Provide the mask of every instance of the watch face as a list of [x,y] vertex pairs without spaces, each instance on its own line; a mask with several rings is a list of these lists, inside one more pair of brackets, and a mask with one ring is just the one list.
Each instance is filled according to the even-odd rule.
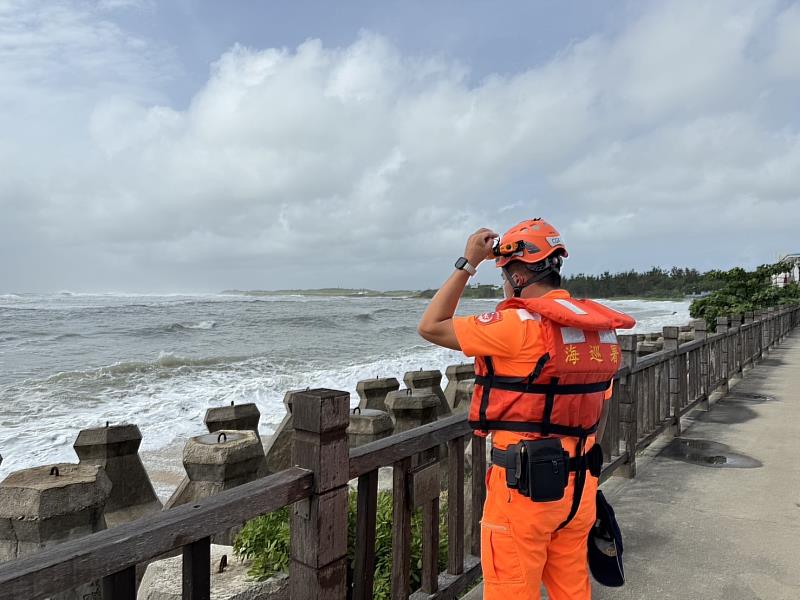
[[467,261],[465,257],[461,257],[456,261],[455,266],[455,268],[459,269],[463,269],[463,268],[467,263]]

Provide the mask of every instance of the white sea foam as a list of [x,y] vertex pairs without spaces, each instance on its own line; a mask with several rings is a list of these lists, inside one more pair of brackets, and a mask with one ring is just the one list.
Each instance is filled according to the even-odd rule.
[[[427,368],[445,369],[447,365],[463,361],[463,355],[452,351],[422,345],[412,352],[339,368],[323,368],[303,372],[278,366],[263,358],[254,358],[232,363],[215,359],[191,360],[164,353],[155,365],[175,370],[167,378],[153,363],[133,362],[112,365],[88,372],[61,373],[50,378],[49,384],[77,377],[125,376],[130,386],[124,391],[115,390],[111,380],[105,401],[87,398],[70,398],[68,402],[54,405],[48,386],[43,386],[29,394],[25,402],[27,417],[5,429],[3,447],[4,462],[0,470],[0,476],[22,467],[76,459],[71,446],[81,429],[101,426],[107,421],[115,424],[131,422],[139,425],[143,435],[142,451],[155,451],[204,432],[203,418],[207,407],[254,401],[262,412],[261,433],[269,436],[284,416],[283,395],[289,390],[310,387],[326,387],[350,391],[352,405],[357,404],[356,383],[363,378],[395,376],[401,381],[405,371]],[[223,364],[225,368],[203,368],[181,371],[181,367],[213,366]]]
[[198,323],[192,323],[184,325],[185,329],[189,329],[208,330],[213,329],[216,325],[216,321],[201,321]]

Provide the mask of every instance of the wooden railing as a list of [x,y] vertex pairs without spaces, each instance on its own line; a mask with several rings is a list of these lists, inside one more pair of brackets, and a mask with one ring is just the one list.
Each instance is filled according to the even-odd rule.
[[[0,565],[0,600],[38,600],[92,581],[102,580],[105,600],[133,600],[136,596],[136,567],[178,549],[183,555],[183,599],[206,600],[210,597],[210,536],[291,504],[290,595],[295,599],[367,600],[373,596],[379,468],[392,466],[393,522],[392,598],[454,598],[480,577],[480,521],[485,495],[486,439],[473,436],[464,415],[454,416],[347,451],[349,393],[317,388],[294,396],[294,467],[203,500],[69,542]],[[620,336],[622,367],[618,372],[602,445],[607,459],[602,475],[635,476],[637,451],[668,429],[680,434],[680,417],[699,404],[707,404],[712,391],[727,388],[729,380],[800,323],[800,306],[737,318],[720,318],[715,334],[707,335],[702,325],[695,330],[695,340],[680,345],[678,328],[664,327],[664,350],[641,359],[636,356],[636,336]],[[422,509],[423,531],[421,589],[411,594],[411,516],[416,508]],[[352,590],[347,585],[347,520],[349,481],[357,479],[357,519]],[[446,471],[448,549],[446,570],[439,574],[437,561],[441,479]],[[465,447],[471,447],[469,488],[465,488]],[[465,489],[472,491],[469,507],[465,501]],[[470,548],[465,548],[466,527],[469,531]],[[437,460],[445,447],[447,457]]]
[[719,317],[715,333],[707,334],[704,323],[695,323],[695,340],[679,345],[679,327],[663,327],[664,349],[642,358],[637,356],[637,337],[633,335],[619,335],[624,367],[619,370],[610,412],[608,429],[602,443],[606,457],[612,457],[604,470],[603,479],[612,474],[635,477],[636,452],[647,446],[658,436],[669,429],[675,436],[681,434],[681,417],[696,407],[707,408],[711,393],[717,390],[727,391],[730,380],[762,357],[764,350],[776,344],[800,323],[800,308],[796,306],[733,317]]
[[210,537],[213,533],[239,525],[245,521],[311,496],[313,473],[304,469],[294,467],[282,472],[219,494],[195,505],[185,505],[136,521],[48,548],[30,556],[0,565],[0,600],[37,600],[74,588],[81,584],[102,579],[104,599],[131,600],[136,598],[136,565],[144,563],[175,549],[182,549],[184,598],[196,599],[209,598],[210,550]]
[[[458,415],[362,446],[350,452],[350,478],[358,478],[358,498],[353,600],[372,599],[375,558],[375,523],[377,503],[378,469],[384,466],[393,466],[393,524],[392,599],[408,598],[410,589],[411,514],[414,508],[422,507],[423,551],[421,585],[418,597],[425,598],[433,594],[442,599],[454,598],[480,577],[480,522],[485,494],[486,450],[485,438],[473,435],[464,415]],[[447,513],[448,555],[446,572],[440,574],[438,570],[440,474],[438,460],[424,460],[425,454],[436,453],[444,444],[447,448]],[[465,447],[471,443],[471,508],[469,512],[470,544],[469,553],[465,555]]]

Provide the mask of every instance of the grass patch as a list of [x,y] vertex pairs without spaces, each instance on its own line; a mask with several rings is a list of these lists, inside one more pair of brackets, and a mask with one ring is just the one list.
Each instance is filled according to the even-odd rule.
[[[287,570],[289,561],[289,506],[248,522],[234,541],[234,554],[253,562],[247,574],[258,580],[264,580],[279,572]],[[392,494],[387,491],[380,491],[377,498],[374,599],[379,600],[389,599],[391,595],[392,527]],[[422,557],[422,510],[416,510],[412,517],[411,564],[411,590],[418,589],[421,581]],[[348,588],[352,585],[353,569],[355,553],[356,507],[357,494],[351,490],[348,499]],[[440,573],[446,568],[447,554],[447,516],[446,495],[442,494],[440,502],[438,565]]]

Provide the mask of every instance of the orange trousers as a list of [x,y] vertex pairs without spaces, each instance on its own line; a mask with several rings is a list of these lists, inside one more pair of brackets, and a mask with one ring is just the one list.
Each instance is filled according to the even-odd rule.
[[[587,472],[580,506],[575,516],[568,525],[556,532],[557,527],[567,518],[572,504],[575,473],[571,474],[563,499],[551,502],[534,502],[506,486],[504,468],[492,466],[487,474],[487,494],[481,526],[481,559],[483,572],[485,600],[540,600],[540,585],[544,583],[550,600],[590,600],[591,592],[587,561],[587,537],[596,517],[596,494],[598,479]],[[574,455],[574,445],[564,440],[564,448]]]

